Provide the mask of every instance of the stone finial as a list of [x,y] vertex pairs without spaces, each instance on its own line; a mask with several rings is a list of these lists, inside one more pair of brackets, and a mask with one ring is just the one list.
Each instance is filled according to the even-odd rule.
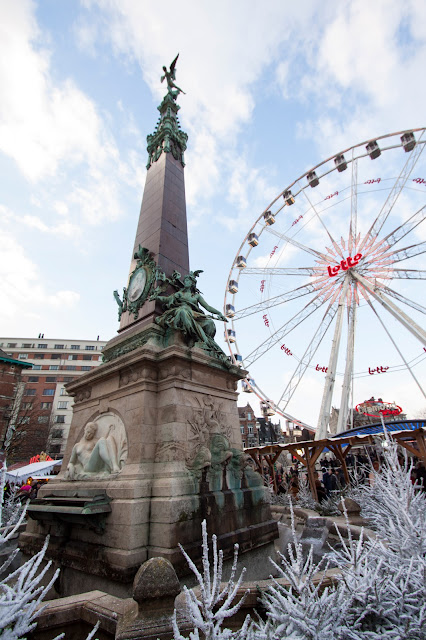
[[155,557],[145,562],[139,569],[134,579],[133,586],[133,599],[140,604],[147,600],[171,597],[176,597],[181,591],[180,585],[175,571],[170,561],[162,557]]

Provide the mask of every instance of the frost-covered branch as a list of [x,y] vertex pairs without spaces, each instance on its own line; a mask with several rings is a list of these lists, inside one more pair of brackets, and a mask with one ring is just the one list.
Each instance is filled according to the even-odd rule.
[[[206,640],[222,640],[246,638],[251,618],[247,617],[241,630],[237,632],[222,628],[224,621],[235,614],[241,607],[248,592],[235,604],[232,604],[240,587],[245,572],[244,568],[236,582],[234,581],[237,567],[238,553],[238,545],[234,545],[234,556],[230,578],[221,590],[221,582],[223,566],[223,552],[217,550],[217,537],[212,535],[212,549],[213,553],[212,568],[210,564],[206,520],[202,524],[202,574],[197,568],[181,545],[180,548],[191,569],[196,577],[200,588],[200,599],[198,599],[193,590],[184,587],[189,618],[194,626],[194,631],[190,633],[191,640],[199,640],[199,631]],[[186,640],[179,632],[175,612],[173,623],[174,636],[175,640]]]

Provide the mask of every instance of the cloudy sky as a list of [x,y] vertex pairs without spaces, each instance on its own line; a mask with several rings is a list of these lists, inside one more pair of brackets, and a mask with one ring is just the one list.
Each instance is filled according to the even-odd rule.
[[[56,1],[0,0],[0,244],[0,327],[3,336],[32,337],[41,332],[51,338],[109,339],[117,333],[117,308],[111,292],[125,286],[145,177],[146,135],[153,131],[164,86],[160,82],[161,68],[179,52],[178,83],[187,94],[180,97],[180,121],[189,138],[185,168],[191,268],[205,270],[199,285],[210,305],[222,306],[228,274],[243,237],[268,203],[300,174],[338,151],[379,135],[424,126],[426,42],[426,4],[420,0],[353,0],[349,2],[216,1],[154,2],[142,0]],[[426,403],[406,393],[413,409]]]

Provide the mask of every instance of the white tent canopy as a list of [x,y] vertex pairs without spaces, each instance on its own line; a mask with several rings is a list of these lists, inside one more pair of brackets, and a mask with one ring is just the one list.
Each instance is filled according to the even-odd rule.
[[6,472],[6,481],[15,484],[20,483],[24,483],[29,477],[33,477],[37,475],[41,475],[45,476],[50,475],[55,466],[61,465],[62,459],[60,460],[54,460],[32,463],[24,466],[18,469]]

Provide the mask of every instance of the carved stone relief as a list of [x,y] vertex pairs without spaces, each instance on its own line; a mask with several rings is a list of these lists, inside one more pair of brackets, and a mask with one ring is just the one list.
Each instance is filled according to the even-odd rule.
[[181,460],[185,458],[186,448],[184,443],[174,442],[165,442],[157,447],[155,457],[155,462],[169,462]]
[[223,403],[209,395],[196,396],[198,407],[193,407],[192,416],[188,421],[190,428],[188,440],[187,465],[189,469],[194,470],[197,468],[196,460],[200,461],[199,449],[203,447],[210,449],[213,436],[217,434],[224,436],[227,440],[231,437],[232,431],[232,427],[226,421],[226,416],[222,409]]
[[91,387],[85,387],[84,389],[80,390],[75,394],[74,403],[78,403],[88,399],[91,397]]
[[130,369],[126,369],[120,372],[119,387],[125,386],[130,383],[135,382],[139,379],[143,379],[156,380],[157,373],[155,368],[146,366],[142,366],[142,367]]
[[121,471],[126,461],[128,450],[126,432],[123,422],[116,414],[109,412],[99,416],[85,425],[83,434],[80,440],[74,445],[64,479],[69,480],[79,480],[97,477],[106,477],[117,474]]

